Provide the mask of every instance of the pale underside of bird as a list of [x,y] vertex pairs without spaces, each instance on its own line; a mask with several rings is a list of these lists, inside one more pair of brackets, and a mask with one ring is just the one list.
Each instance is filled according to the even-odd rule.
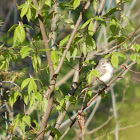
[[98,71],[100,75],[99,78],[95,76],[94,75],[91,81],[86,87],[90,87],[89,86],[93,88],[107,85],[113,77],[114,68],[113,67],[108,59],[106,59],[102,58],[102,60],[101,58],[98,64],[95,69],[96,70]]

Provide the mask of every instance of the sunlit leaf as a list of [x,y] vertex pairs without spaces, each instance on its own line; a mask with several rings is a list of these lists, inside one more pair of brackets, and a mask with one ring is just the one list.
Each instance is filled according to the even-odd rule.
[[137,44],[133,45],[133,46],[138,53],[140,49],[140,45],[138,44]]
[[70,62],[70,51],[68,51],[66,57],[69,62]]
[[27,86],[31,79],[32,78],[28,78],[24,80],[21,85],[21,90],[22,90]]
[[93,18],[98,21],[98,22],[106,27],[106,25],[107,27],[106,22],[103,18],[97,16]]
[[130,54],[130,58],[132,61],[136,61],[137,54],[136,56],[136,54],[132,54],[131,56]]
[[88,34],[91,36],[93,36],[94,32],[94,28],[93,21],[90,21],[90,23],[88,27]]
[[49,6],[50,8],[51,6],[51,0],[45,0],[45,4]]
[[52,51],[51,54],[51,59],[55,65],[56,62],[57,64],[58,62],[58,55],[56,51]]
[[22,58],[23,59],[30,54],[30,52],[32,49],[26,46],[24,47],[20,50],[21,59]]
[[30,116],[26,115],[27,116],[23,116],[22,120],[29,126],[31,125],[31,120]]
[[25,32],[24,27],[19,25],[15,30],[14,33],[14,35],[13,40],[15,44],[17,41],[21,43],[23,43],[25,39]]
[[93,7],[96,13],[97,11],[97,0],[94,0],[93,3]]
[[117,7],[115,7],[111,9],[104,15],[103,16],[107,18],[115,12],[120,11],[121,10]]
[[75,46],[73,53],[72,54],[73,60],[74,60],[77,54],[78,50]]
[[86,21],[79,29],[83,29],[89,24],[92,19],[90,19]]
[[114,52],[114,54],[115,54],[125,59],[126,59],[126,56],[122,53],[118,52]]
[[60,41],[59,46],[60,44],[60,47],[64,46],[64,43],[65,45],[68,41],[70,37],[70,35],[68,35],[68,36],[64,38],[64,39]]
[[13,30],[18,26],[18,24],[14,24],[8,31],[8,33],[9,33]]
[[111,63],[113,66],[113,67],[117,68],[118,66],[119,61],[117,55],[113,54],[111,57]]
[[80,4],[80,1],[82,0],[74,0],[73,6],[75,10]]
[[20,16],[22,19],[25,14],[26,16],[27,11],[28,13],[29,5],[26,4],[22,9],[21,12]]
[[13,106],[15,102],[16,102],[18,97],[20,93],[18,92],[14,92],[16,93],[12,93],[9,99],[9,103],[12,109],[13,109]]

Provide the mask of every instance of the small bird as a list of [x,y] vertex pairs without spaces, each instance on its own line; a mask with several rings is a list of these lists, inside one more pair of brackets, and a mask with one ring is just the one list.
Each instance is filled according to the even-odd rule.
[[99,78],[95,76],[94,75],[91,81],[86,87],[92,86],[91,87],[93,88],[103,86],[109,83],[113,77],[114,69],[112,65],[108,59],[107,59],[101,58],[103,59],[100,59],[98,64],[95,69],[95,70],[99,71],[100,76]]

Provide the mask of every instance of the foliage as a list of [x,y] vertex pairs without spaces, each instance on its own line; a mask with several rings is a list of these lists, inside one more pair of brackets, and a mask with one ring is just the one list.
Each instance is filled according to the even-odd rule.
[[[90,87],[86,92],[85,88],[87,84],[91,83],[93,76],[100,77],[100,73],[92,67],[94,66],[99,59],[98,55],[110,60],[115,70],[114,78],[117,74],[121,73],[113,82],[115,86],[113,88],[115,93],[124,92],[125,94],[129,84],[131,89],[134,82],[131,78],[131,70],[125,78],[125,72],[129,71],[129,63],[137,65],[133,71],[136,76],[140,61],[140,46],[132,36],[136,35],[135,27],[131,21],[130,16],[124,15],[121,5],[129,6],[128,2],[116,4],[116,6],[111,8],[107,4],[102,7],[106,11],[99,14],[99,8],[102,3],[96,0],[92,1],[84,0],[71,0],[70,2],[46,0],[40,0],[35,2],[32,0],[27,0],[23,3],[18,3],[18,12],[22,21],[19,21],[18,24],[14,24],[6,33],[10,36],[5,39],[3,35],[3,42],[0,46],[0,74],[1,78],[0,82],[1,90],[1,109],[5,107],[9,115],[8,119],[5,117],[0,117],[1,122],[3,119],[1,134],[3,139],[9,136],[16,139],[17,136],[23,139],[33,139],[42,135],[49,138],[51,137],[50,132],[51,132],[57,140],[63,137],[65,129],[60,129],[59,123],[62,124],[63,118],[68,119],[79,110],[85,111],[88,108],[85,119],[86,123],[92,112],[88,106],[94,95],[95,95]],[[105,118],[108,118],[110,113],[111,103],[107,103],[111,99],[111,95],[105,93],[107,86],[105,86],[100,94],[103,99],[99,109],[104,108],[108,111],[97,112],[97,116],[91,118],[95,121],[90,123],[86,126],[85,139],[91,139],[94,137],[98,137],[102,132],[96,132],[90,138],[90,130],[103,123]],[[112,127],[105,126],[103,131],[105,138],[110,139],[113,137],[111,133],[115,124],[112,120]],[[80,137],[79,128],[84,127],[79,125],[74,126],[77,137]],[[116,105],[121,104],[120,101],[124,102],[122,95],[118,95]],[[137,93],[139,89],[138,85],[135,89],[135,96],[139,96]],[[45,113],[50,119],[45,121],[46,124],[44,124]],[[11,37],[12,39],[10,46],[6,44]],[[125,109],[130,107],[130,105],[126,104],[122,107]],[[86,12],[92,12],[91,16],[86,16]],[[4,121],[9,127],[4,129]],[[68,134],[74,133],[74,129],[71,128],[70,132]],[[120,115],[124,117],[125,113],[120,111]],[[96,108],[97,101],[91,106]],[[5,111],[3,109],[0,113],[4,116]],[[122,67],[125,69],[122,73],[119,71]],[[23,22],[25,17],[27,19],[27,23]],[[80,17],[75,20],[75,15]],[[20,105],[22,109],[17,110]],[[131,100],[130,96],[128,96],[128,100]],[[106,133],[105,134],[104,130],[108,129]],[[71,75],[73,75],[73,80],[71,79]],[[65,77],[69,76],[69,80]],[[138,78],[136,84],[140,80]],[[121,133],[120,137],[124,137]],[[121,87],[117,88],[116,89],[117,85]],[[103,44],[106,42],[107,46]],[[72,74],[69,73],[73,70]],[[22,101],[23,103],[17,103]],[[51,107],[51,101],[53,102]],[[65,127],[68,128],[67,124]],[[44,130],[44,125],[46,125]]]

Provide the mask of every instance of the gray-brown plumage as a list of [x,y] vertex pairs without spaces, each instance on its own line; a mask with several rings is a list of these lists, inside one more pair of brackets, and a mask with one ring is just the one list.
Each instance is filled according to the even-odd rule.
[[112,78],[113,76],[113,71],[114,71],[113,67],[108,59],[106,59],[102,58],[102,60],[101,58],[98,64],[95,69],[95,70],[99,71],[100,77],[98,78],[95,76],[94,75],[90,83],[90,85],[89,83],[86,87],[90,86],[94,88],[99,86],[108,84]]

